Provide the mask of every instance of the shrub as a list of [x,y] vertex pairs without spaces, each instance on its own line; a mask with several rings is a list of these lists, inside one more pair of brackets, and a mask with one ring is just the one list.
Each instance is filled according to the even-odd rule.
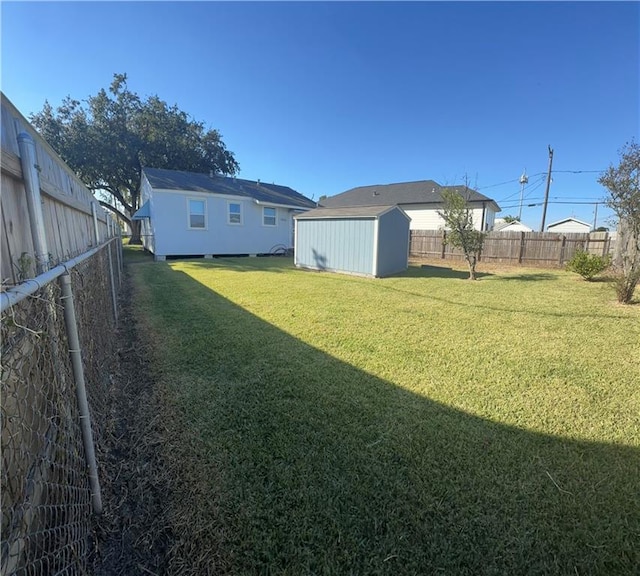
[[630,304],[633,300],[633,296],[635,288],[640,281],[640,269],[634,273],[625,275],[625,274],[618,271],[612,276],[612,284],[617,296],[618,302],[625,304]]
[[576,252],[571,260],[566,265],[567,270],[577,273],[585,279],[589,281],[609,267],[611,261],[610,256],[601,256],[587,253],[587,252],[581,250]]

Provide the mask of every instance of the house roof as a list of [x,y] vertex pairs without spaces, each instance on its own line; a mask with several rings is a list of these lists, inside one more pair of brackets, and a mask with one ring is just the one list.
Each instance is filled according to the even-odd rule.
[[520,231],[534,231],[531,227],[519,221],[506,222],[501,218],[496,218],[494,224],[493,231],[497,232],[500,231],[510,231],[509,228],[515,228]]
[[395,208],[399,209],[406,216],[404,212],[401,208],[394,206],[365,206],[363,207],[355,207],[333,208],[320,207],[297,215],[293,218],[300,220],[301,219],[330,219],[367,218],[376,218]]
[[316,207],[316,203],[289,187],[237,178],[216,175],[212,176],[200,173],[153,168],[143,168],[143,172],[153,189],[200,192],[238,196],[250,198],[260,203],[307,209]]
[[568,217],[570,218],[565,218],[561,220],[548,224],[547,228],[549,228],[568,222],[574,222],[585,226],[591,228],[591,224],[588,223],[577,219],[572,217]]
[[442,204],[442,192],[447,188],[451,188],[462,194],[468,196],[469,203],[476,203],[487,202],[492,203],[496,211],[500,211],[499,206],[491,199],[470,188],[460,185],[444,187],[432,180],[421,181],[357,187],[331,197],[324,198],[319,204],[324,207],[370,206],[418,204]]

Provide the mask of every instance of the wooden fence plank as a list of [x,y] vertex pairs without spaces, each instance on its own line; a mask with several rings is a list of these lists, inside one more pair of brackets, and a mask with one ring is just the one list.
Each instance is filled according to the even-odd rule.
[[[3,227],[5,231],[3,241],[6,237],[7,246],[5,250],[10,260],[2,263],[2,279],[7,278],[13,275],[8,273],[7,268],[11,269],[19,276],[19,269],[26,273],[27,262],[30,256],[35,267],[34,248],[29,223],[28,207],[23,184],[4,174],[1,181],[2,185],[1,206]],[[30,271],[35,273],[35,268]],[[27,255],[22,259],[23,254]]]
[[[27,132],[34,140],[47,245],[52,260],[57,263],[81,253],[95,245],[92,206],[97,200],[73,172],[4,95],[0,93],[2,129],[1,133],[2,153],[0,157],[0,165],[2,173],[2,255],[1,271],[3,282],[12,283],[19,282],[21,274],[17,272],[21,255],[26,254],[32,258],[34,251],[17,137],[19,133]],[[107,220],[110,216],[99,205],[97,212],[99,229],[103,240],[107,237]]]

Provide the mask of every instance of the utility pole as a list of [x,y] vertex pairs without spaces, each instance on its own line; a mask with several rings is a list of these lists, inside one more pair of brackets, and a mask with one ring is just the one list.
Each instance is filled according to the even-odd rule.
[[526,167],[525,169],[519,180],[520,184],[521,184],[520,199],[520,203],[518,217],[518,221],[521,221],[522,210],[523,204],[524,188],[525,186],[528,182],[528,178],[526,174]]
[[546,187],[542,218],[540,229],[540,232],[544,232],[544,231],[549,193],[551,181],[552,166],[553,158],[553,150],[549,144],[548,148],[549,152],[549,163],[548,170]]
[[598,207],[599,202],[596,202],[595,205],[595,212],[594,217],[593,230],[595,231],[597,227],[597,223]]

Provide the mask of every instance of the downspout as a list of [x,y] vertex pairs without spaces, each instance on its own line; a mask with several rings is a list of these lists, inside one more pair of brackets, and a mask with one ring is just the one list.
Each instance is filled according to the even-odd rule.
[[482,203],[482,224],[481,231],[484,232],[486,228],[486,203],[484,200]]
[[36,276],[49,269],[49,253],[45,230],[45,225],[42,210],[42,201],[40,192],[39,169],[36,162],[36,153],[34,139],[27,133],[22,132],[17,137],[28,208],[31,233],[34,247],[36,264]]

